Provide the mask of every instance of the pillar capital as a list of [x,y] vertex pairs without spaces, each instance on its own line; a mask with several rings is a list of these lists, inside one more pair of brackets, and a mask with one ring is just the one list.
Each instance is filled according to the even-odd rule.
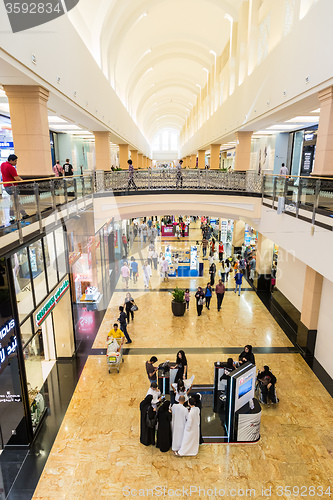
[[251,147],[251,140],[253,133],[252,131],[239,131],[235,133],[236,137],[236,145],[235,160],[234,171],[246,171],[250,169]]
[[98,170],[102,170],[107,171],[111,170],[111,150],[110,145],[111,133],[108,131],[94,131],[95,141],[95,146],[96,168]]
[[18,157],[18,174],[23,176],[44,177],[53,175],[52,168],[52,162],[50,142],[47,103],[49,96],[49,91],[41,86],[4,85],[4,89],[9,101],[9,105],[15,153]]
[[330,86],[318,92],[318,97],[321,104],[322,105],[333,100],[333,86]]

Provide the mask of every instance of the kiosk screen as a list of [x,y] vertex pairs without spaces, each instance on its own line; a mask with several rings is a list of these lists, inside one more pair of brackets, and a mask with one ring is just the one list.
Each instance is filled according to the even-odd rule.
[[238,394],[238,399],[245,395],[246,394],[250,391],[252,390],[253,383],[253,379],[250,379],[249,381],[244,384],[240,386]]

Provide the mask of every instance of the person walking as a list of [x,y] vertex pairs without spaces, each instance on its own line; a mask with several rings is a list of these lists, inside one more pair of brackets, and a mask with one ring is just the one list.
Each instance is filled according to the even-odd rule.
[[179,350],[176,357],[176,364],[175,368],[179,368],[175,376],[174,382],[177,384],[178,380],[182,380],[187,378],[188,369],[187,360],[185,353],[183,350]]
[[121,268],[121,272],[122,280],[125,285],[126,288],[129,288],[129,286],[128,286],[130,274],[128,266],[126,260]]
[[200,409],[196,407],[196,403],[195,399],[191,397],[189,400],[189,412],[188,417],[186,422],[184,434],[181,446],[179,450],[173,453],[177,456],[196,456],[199,450],[200,432]]
[[206,256],[208,244],[208,240],[206,238],[204,234],[202,241],[202,244],[203,258],[207,257]]
[[188,287],[185,291],[184,298],[186,305],[186,309],[189,310],[190,294]]
[[152,274],[151,267],[148,263],[149,262],[145,261],[143,267],[142,265],[143,274],[144,286],[145,288],[149,288],[149,286],[150,278]]
[[69,176],[73,176],[73,168],[72,164],[68,163],[71,161],[68,159],[66,159],[66,163],[63,165],[63,169],[64,175],[65,177]]
[[163,281],[169,281],[168,274],[169,263],[168,262],[165,258],[165,256],[163,256],[161,266],[161,272],[163,277]]
[[127,238],[125,234],[123,234],[122,237],[122,241],[124,252],[125,258],[127,258],[128,250],[128,243]]
[[53,171],[56,177],[62,177],[63,175],[63,168],[60,164],[59,160],[57,160],[55,165],[53,167]]
[[132,343],[132,341],[127,331],[127,322],[126,313],[124,312],[124,308],[123,306],[119,306],[119,308],[120,314],[118,319],[117,320],[120,324],[120,328],[124,334],[127,340],[125,344]]
[[130,265],[132,276],[134,283],[138,282],[137,281],[138,275],[138,264],[135,260],[135,258],[136,257],[132,256]]
[[158,266],[158,256],[159,256],[157,251],[155,247],[152,254],[152,259],[154,267],[154,270],[157,270]]
[[222,241],[220,241],[219,244],[219,260],[221,264],[223,260],[224,249],[224,246]]
[[143,223],[142,227],[143,233],[143,238],[145,244],[146,242],[148,231],[147,224],[145,223]]
[[225,280],[226,282],[226,274],[227,274],[224,261],[222,260],[221,264],[221,268],[218,273],[220,278],[224,284]]
[[183,181],[182,168],[183,160],[180,160],[177,166],[176,181],[176,188],[182,188],[183,186]]
[[215,288],[215,290],[217,298],[217,307],[218,313],[221,309],[225,291],[225,287],[224,284],[221,279],[220,279],[218,283]]
[[201,316],[204,302],[204,293],[201,287],[198,287],[197,291],[195,295],[197,308],[197,312],[198,316]]
[[185,427],[188,416],[188,410],[184,406],[185,400],[185,396],[180,396],[178,404],[174,404],[172,407],[172,450],[178,452],[181,446],[185,430]]
[[205,299],[206,307],[208,310],[211,308],[209,307],[212,296],[212,289],[210,283],[208,283],[205,290]]
[[239,291],[239,297],[241,293],[241,288],[243,276],[242,272],[239,270],[237,270],[237,271],[234,278],[235,280],[235,295],[237,292],[237,288]]
[[160,449],[161,452],[167,452],[170,448],[172,444],[171,424],[172,416],[170,405],[170,401],[164,401],[158,410],[157,415],[157,421],[158,425],[157,430],[157,436],[156,447]]
[[279,173],[280,176],[286,177],[288,174],[288,168],[284,165],[286,164],[282,163]]
[[231,267],[230,262],[227,258],[224,263],[226,275],[225,278],[226,283],[228,283],[229,275]]
[[249,260],[249,264],[250,274],[249,279],[252,280],[254,279],[256,267],[256,260],[254,256],[253,255],[250,261]]
[[175,271],[176,277],[178,277],[178,272],[179,262],[179,258],[177,253],[174,258],[173,264]]
[[134,311],[132,311],[132,308],[135,304],[134,300],[130,293],[128,292],[126,295],[124,305],[126,313],[127,319],[127,323],[131,322],[130,321],[130,315],[131,317],[133,322],[134,318]]
[[[23,180],[17,173],[16,167],[18,158],[14,153],[8,156],[7,161],[2,163],[0,168],[1,172],[2,181],[4,184],[4,188],[6,192],[10,195],[12,195],[12,187],[16,185],[17,181],[21,181]],[[19,201],[19,212],[23,218],[27,218],[28,215],[23,207]],[[15,217],[14,208],[11,202],[9,214],[12,219]]]
[[153,382],[157,382],[157,377],[156,373],[158,372],[158,367],[155,367],[154,364],[155,363],[158,361],[157,357],[153,356],[152,356],[149,361],[146,361],[146,370],[149,382],[150,382],[150,385]]
[[214,262],[212,262],[209,269],[210,279],[210,285],[213,286],[214,286],[216,270],[216,266]]
[[[150,266],[152,265],[153,248],[153,247],[152,245],[152,248],[149,248],[147,256],[147,261]],[[148,231],[149,233],[149,230]]]
[[134,188],[132,189],[138,190],[134,180],[134,169],[133,164],[131,159],[130,159],[127,161],[128,165],[128,186],[127,188],[129,191],[132,186]]

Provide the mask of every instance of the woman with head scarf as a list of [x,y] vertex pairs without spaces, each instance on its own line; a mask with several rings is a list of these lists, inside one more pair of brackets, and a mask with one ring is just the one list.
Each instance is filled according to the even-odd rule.
[[153,445],[155,444],[155,425],[152,425],[156,417],[156,412],[151,405],[153,397],[152,395],[147,395],[146,397],[140,404],[141,419],[140,426],[140,442],[146,446]]
[[255,364],[255,358],[253,353],[252,352],[252,345],[247,345],[244,347],[244,351],[239,355],[239,363],[242,364],[247,363],[245,362],[250,361],[254,366]]
[[170,407],[170,401],[165,401],[158,410],[157,415],[158,426],[156,447],[160,449],[161,452],[167,452],[170,448],[172,443],[171,426],[172,415]]

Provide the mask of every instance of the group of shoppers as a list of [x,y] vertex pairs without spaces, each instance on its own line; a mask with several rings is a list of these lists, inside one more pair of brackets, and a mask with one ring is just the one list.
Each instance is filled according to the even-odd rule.
[[145,398],[140,405],[141,416],[140,433],[140,442],[147,446],[155,444],[162,452],[166,452],[171,448],[176,456],[193,456],[197,455],[199,448],[199,444],[203,443],[201,432],[201,398],[200,394],[190,394],[188,395],[190,388],[186,390],[184,382],[187,376],[187,364],[186,355],[182,349],[177,354],[175,367],[177,370],[175,381],[176,388],[175,393],[175,403],[171,406],[170,401],[165,400],[158,388],[157,381],[157,375],[158,367],[153,365],[158,361],[155,356],[151,357],[146,363],[146,370],[150,386]]

